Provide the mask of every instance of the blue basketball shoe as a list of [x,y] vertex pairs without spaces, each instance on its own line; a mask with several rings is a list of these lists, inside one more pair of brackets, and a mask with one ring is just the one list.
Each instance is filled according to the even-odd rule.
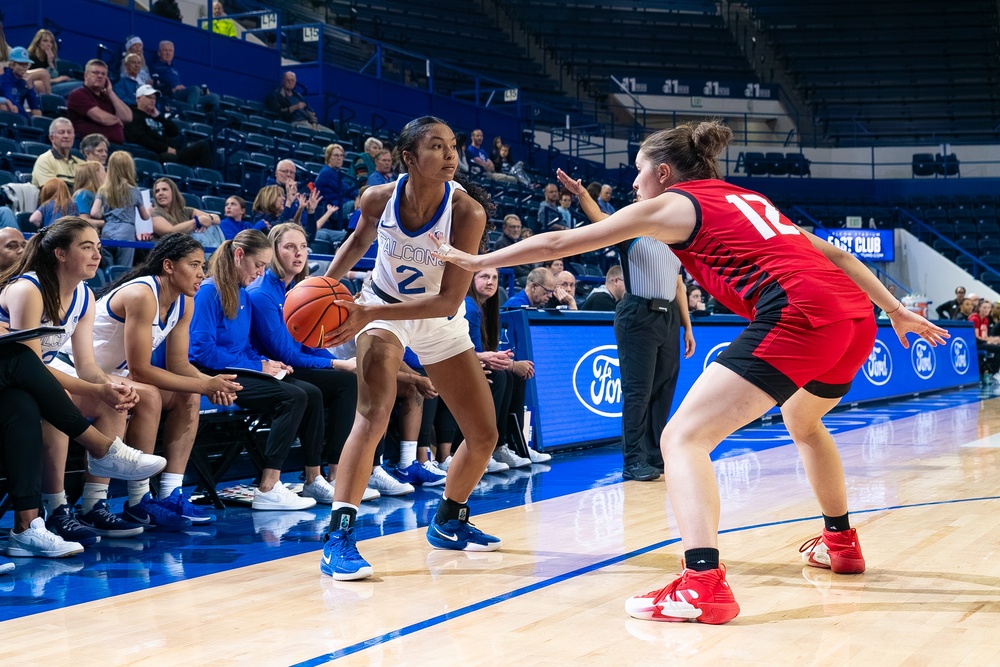
[[452,519],[440,525],[436,520],[431,520],[426,534],[428,542],[435,548],[453,550],[487,552],[501,549],[501,539],[484,533],[466,520]]
[[443,485],[446,480],[446,472],[442,470],[429,461],[422,463],[415,461],[406,467],[395,467],[388,469],[395,478],[404,483],[408,483],[414,486],[436,486]]
[[328,534],[323,550],[321,561],[321,573],[340,581],[346,581],[362,579],[372,576],[373,568],[360,554],[356,546],[356,539],[353,527],[345,529],[339,529]]
[[146,493],[138,504],[134,506],[126,505],[122,513],[122,518],[132,523],[140,525],[149,530],[178,531],[182,529],[191,527],[191,521],[177,513],[174,508],[165,506],[164,501],[152,498],[150,494]]
[[167,508],[172,509],[180,516],[187,519],[193,524],[205,524],[217,521],[217,516],[207,508],[201,507],[191,504],[183,494],[181,488],[177,488],[167,497],[161,500],[162,505]]

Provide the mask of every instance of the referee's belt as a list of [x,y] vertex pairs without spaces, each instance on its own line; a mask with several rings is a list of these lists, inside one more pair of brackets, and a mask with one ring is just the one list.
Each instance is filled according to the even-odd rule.
[[396,303],[400,303],[401,300],[389,294],[379,287],[373,278],[369,284],[374,294],[387,303],[393,304]]
[[673,301],[668,299],[652,299],[641,297],[628,293],[623,296],[623,300],[632,301],[645,306],[651,311],[664,312],[669,312],[672,306]]

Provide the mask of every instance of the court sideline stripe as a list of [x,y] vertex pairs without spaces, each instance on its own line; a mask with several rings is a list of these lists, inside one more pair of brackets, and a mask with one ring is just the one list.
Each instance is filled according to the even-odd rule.
[[[659,542],[573,570],[551,578],[504,593],[481,601],[371,638],[318,657],[294,664],[290,667],[316,667],[378,645],[475,612],[480,610],[551,586],[671,545],[681,541],[679,537]],[[1000,496],[985,496],[973,498],[932,501],[851,511],[852,515],[953,504],[1000,500]],[[820,515],[736,527],[720,530],[721,535],[821,519]]]

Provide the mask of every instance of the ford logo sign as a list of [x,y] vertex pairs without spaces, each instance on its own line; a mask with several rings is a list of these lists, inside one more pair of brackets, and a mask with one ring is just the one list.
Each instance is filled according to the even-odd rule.
[[884,385],[889,382],[892,374],[892,359],[888,349],[882,341],[876,340],[873,348],[867,360],[862,367],[863,374],[873,385],[880,386]]
[[936,369],[936,356],[932,347],[924,339],[917,339],[911,346],[910,352],[911,362],[914,371],[920,379],[927,380],[933,376]]
[[729,346],[732,342],[729,341],[720,343],[711,348],[705,356],[703,363],[703,371],[707,369],[710,363],[721,354],[723,350]]
[[606,345],[591,349],[582,356],[576,364],[573,371],[573,387],[577,398],[586,409],[600,416],[612,418],[621,417],[622,394],[620,366],[616,345]]
[[952,366],[958,374],[963,375],[967,373],[971,366],[972,357],[970,348],[964,339],[959,337],[952,338],[950,349],[950,357]]

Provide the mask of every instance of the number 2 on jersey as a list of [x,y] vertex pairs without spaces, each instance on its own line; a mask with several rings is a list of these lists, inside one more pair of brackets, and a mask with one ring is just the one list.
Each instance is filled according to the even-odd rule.
[[[728,195],[726,200],[736,206],[739,210],[757,230],[765,240],[773,237],[778,233],[788,235],[797,235],[801,232],[792,225],[788,225],[781,222],[779,212],[768,200],[761,196],[752,194]],[[761,204],[764,208],[764,218],[751,205],[751,203]]]
[[411,266],[401,265],[396,268],[396,274],[411,273],[403,279],[397,281],[399,293],[403,295],[413,295],[425,293],[426,289],[423,287],[411,287],[413,283],[423,277],[423,273],[418,269]]

